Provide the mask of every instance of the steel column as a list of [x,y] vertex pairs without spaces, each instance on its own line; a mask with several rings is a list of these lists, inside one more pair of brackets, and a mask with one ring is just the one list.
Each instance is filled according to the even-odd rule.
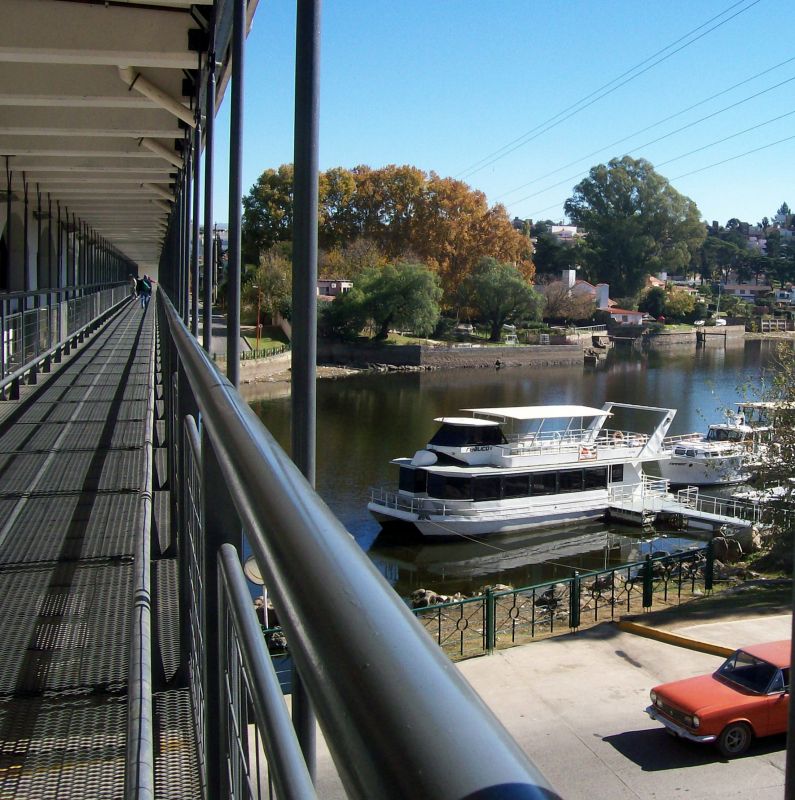
[[203,347],[209,353],[211,352],[212,330],[212,316],[214,257],[212,229],[213,225],[213,182],[214,152],[214,132],[216,107],[215,54],[212,49],[207,55],[208,67],[205,108],[204,197],[204,228],[203,251],[204,262],[203,269],[204,276],[203,299]]
[[243,75],[246,27],[246,0],[234,0],[232,40],[232,80],[230,148],[229,195],[229,232],[227,274],[227,376],[234,387],[239,387],[241,259],[242,177],[242,154],[243,98],[244,94]]
[[201,128],[200,115],[197,111],[197,123],[194,132],[193,157],[193,209],[191,259],[191,313],[190,328],[194,337],[198,339],[199,289],[199,243],[200,191],[201,143]]
[[192,177],[191,173],[192,155],[190,144],[190,140],[186,138],[185,143],[184,199],[183,208],[183,283],[182,290],[184,301],[182,321],[189,327],[190,321],[190,293],[191,255],[190,251],[191,231],[191,205]]
[[[298,0],[296,30],[296,83],[295,94],[293,263],[292,378],[291,406],[292,410],[292,458],[311,486],[315,486],[316,454],[316,373],[318,210],[319,78],[320,70],[320,0]],[[300,676],[294,672],[293,703],[294,726],[311,776],[315,777],[315,717]]]
[[6,246],[8,259],[6,281],[5,289],[11,290],[13,281],[12,276],[12,247],[11,222],[12,192],[11,185],[13,173],[9,168],[9,156],[5,156],[7,188],[6,193]]
[[24,207],[23,236],[23,285],[24,291],[30,291],[31,287],[29,272],[29,246],[28,242],[29,228],[29,213],[28,190],[28,184],[26,175],[23,171],[22,175],[23,185]]

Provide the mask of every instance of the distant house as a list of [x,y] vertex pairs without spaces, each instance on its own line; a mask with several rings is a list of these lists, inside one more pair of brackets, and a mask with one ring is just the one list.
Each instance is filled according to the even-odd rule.
[[348,292],[353,286],[353,282],[348,280],[334,279],[318,279],[317,284],[317,294],[319,298],[324,300],[333,299],[337,296]]
[[572,295],[576,295],[581,296],[586,295],[591,297],[598,309],[606,309],[615,303],[609,299],[609,284],[601,283],[594,285],[587,281],[576,278],[576,270],[570,269],[562,271],[562,281]]
[[623,325],[642,325],[646,316],[646,312],[629,310],[614,307],[607,310],[610,315],[613,322]]
[[726,294],[735,296],[747,301],[753,302],[757,297],[761,297],[766,295],[772,291],[772,286],[765,284],[748,284],[743,283],[739,284],[721,284],[721,291]]

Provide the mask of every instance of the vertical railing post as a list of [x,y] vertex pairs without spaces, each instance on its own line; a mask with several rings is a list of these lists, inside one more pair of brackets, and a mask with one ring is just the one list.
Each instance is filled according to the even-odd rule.
[[242,553],[242,531],[239,519],[207,432],[202,430],[202,505],[204,540],[203,584],[204,588],[204,677],[205,717],[204,724],[207,797],[216,798],[230,796],[224,786],[223,766],[226,762],[226,743],[223,728],[217,722],[224,717],[225,711],[222,687],[224,675],[220,668],[222,661],[219,611],[218,556],[222,544],[229,543]]
[[[315,486],[316,452],[316,370],[318,214],[319,79],[320,73],[320,0],[298,0],[296,27],[296,64],[294,160],[293,292],[292,406],[292,458],[311,486]],[[293,671],[293,718],[297,736],[311,776],[315,777],[315,717],[299,674]]]
[[193,336],[198,339],[199,299],[199,260],[200,194],[201,182],[200,178],[201,160],[201,130],[200,114],[197,110],[196,127],[194,131],[193,158],[193,205],[191,255],[191,312],[190,329]]
[[643,567],[642,602],[643,608],[650,608],[653,604],[653,582],[652,561],[650,555],[646,555]]
[[706,554],[706,561],[704,569],[704,573],[705,593],[709,593],[713,590],[714,574],[714,545],[712,540],[707,541]]
[[569,618],[569,625],[570,629],[575,630],[579,628],[580,624],[580,584],[579,573],[575,570],[571,580]]
[[491,654],[495,647],[496,634],[495,627],[495,603],[494,592],[491,587],[487,587],[485,595],[485,647],[487,654]]

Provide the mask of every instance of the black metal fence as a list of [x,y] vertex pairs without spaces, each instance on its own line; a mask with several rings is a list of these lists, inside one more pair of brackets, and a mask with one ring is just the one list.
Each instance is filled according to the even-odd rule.
[[624,614],[637,613],[675,604],[711,592],[713,584],[713,554],[711,542],[705,547],[671,555],[649,556],[643,561],[605,570],[581,574],[529,587],[496,591],[488,590],[481,596],[412,610],[415,616],[449,657],[459,659],[488,653],[494,650],[570,631],[608,620],[614,620]]

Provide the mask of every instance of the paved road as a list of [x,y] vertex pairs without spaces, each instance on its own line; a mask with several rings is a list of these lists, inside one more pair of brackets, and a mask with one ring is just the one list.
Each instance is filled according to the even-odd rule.
[[[692,745],[674,740],[644,714],[650,687],[661,682],[712,671],[723,659],[620,632],[611,625],[534,644],[462,663],[459,668],[559,792],[567,800],[602,798],[625,800],[644,798],[750,798],[764,800],[784,797],[785,736],[758,741],[745,758],[724,762],[714,748]],[[782,615],[677,628],[673,632],[731,647],[790,636],[790,615]]]
[[[747,757],[724,762],[713,747],[692,745],[674,740],[644,714],[650,688],[658,683],[713,671],[723,659],[622,632],[608,624],[576,634],[550,639],[460,663],[458,667],[565,800],[625,800],[685,798],[692,800],[781,800],[784,796],[785,737],[781,736],[755,742]],[[676,633],[729,647],[790,637],[791,615],[773,615],[736,621],[666,628]],[[345,796],[319,735],[318,796],[332,800]],[[477,731],[449,731],[450,736],[471,738],[474,754],[477,750]]]

